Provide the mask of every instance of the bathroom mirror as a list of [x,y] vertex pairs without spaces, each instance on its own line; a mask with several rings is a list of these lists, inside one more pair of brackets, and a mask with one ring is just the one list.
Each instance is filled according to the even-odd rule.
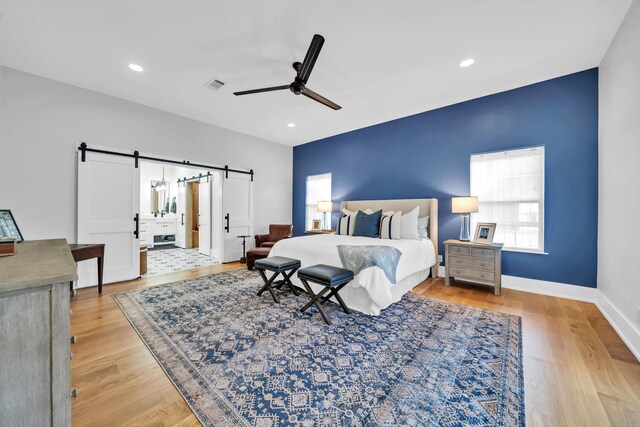
[[158,212],[159,214],[164,211],[165,214],[169,212],[171,207],[170,193],[170,187],[168,182],[164,180],[164,185],[162,185],[163,181],[155,180],[151,180],[151,204],[150,209],[152,213]]

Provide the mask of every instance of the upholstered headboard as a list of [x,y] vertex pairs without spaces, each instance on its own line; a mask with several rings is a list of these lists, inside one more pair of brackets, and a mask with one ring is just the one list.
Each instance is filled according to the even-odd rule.
[[438,277],[438,200],[434,198],[428,199],[407,199],[385,200],[342,201],[340,207],[341,210],[345,208],[351,211],[364,210],[368,209],[375,210],[381,209],[384,211],[401,211],[405,214],[418,206],[420,211],[419,216],[422,217],[429,215],[429,237],[434,246],[436,263],[432,268],[432,277]]

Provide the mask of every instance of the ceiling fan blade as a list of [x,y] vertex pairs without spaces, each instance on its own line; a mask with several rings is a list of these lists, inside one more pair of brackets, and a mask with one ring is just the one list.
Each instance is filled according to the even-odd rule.
[[298,73],[298,77],[306,84],[309,78],[324,42],[325,41],[323,36],[315,34],[312,40],[303,62]]
[[238,92],[234,92],[234,95],[238,96],[264,92],[282,90],[291,88],[290,87],[290,85],[283,85],[281,86],[271,87],[258,89],[243,91]]
[[305,87],[300,93],[305,96],[323,104],[335,110],[340,110],[342,107],[319,94]]

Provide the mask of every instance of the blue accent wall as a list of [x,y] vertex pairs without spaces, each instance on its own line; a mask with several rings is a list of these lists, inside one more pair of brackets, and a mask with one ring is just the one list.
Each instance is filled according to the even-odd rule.
[[[459,237],[459,215],[451,213],[451,197],[470,194],[470,154],[538,145],[545,145],[545,250],[549,255],[512,252],[503,253],[503,274],[596,288],[598,197],[598,72],[597,68],[361,129],[293,147],[293,220],[295,235],[301,235],[305,228],[305,182],[308,175],[332,172],[332,197],[337,211],[341,200],[413,198],[435,197],[439,199],[439,223],[440,253],[444,253],[443,240]],[[335,212],[331,223],[335,227],[339,214]]]

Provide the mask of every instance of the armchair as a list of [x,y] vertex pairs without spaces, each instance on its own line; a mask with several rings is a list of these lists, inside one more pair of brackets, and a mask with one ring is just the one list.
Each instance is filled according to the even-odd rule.
[[288,224],[269,224],[269,234],[255,235],[255,247],[270,247],[274,246],[276,242],[283,239],[292,237],[293,226]]

